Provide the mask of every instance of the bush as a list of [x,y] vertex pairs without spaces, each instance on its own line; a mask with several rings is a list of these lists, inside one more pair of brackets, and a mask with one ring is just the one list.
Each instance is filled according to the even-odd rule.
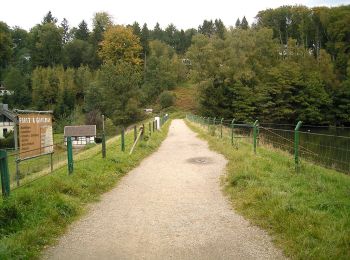
[[102,137],[95,137],[95,143],[97,144],[102,143]]
[[168,91],[163,91],[165,92],[162,92],[159,98],[159,100],[160,104],[163,109],[171,106],[174,105],[175,101],[176,98],[174,94]]
[[8,132],[4,137],[6,138],[0,139],[0,149],[10,148],[14,148],[14,135],[13,131]]

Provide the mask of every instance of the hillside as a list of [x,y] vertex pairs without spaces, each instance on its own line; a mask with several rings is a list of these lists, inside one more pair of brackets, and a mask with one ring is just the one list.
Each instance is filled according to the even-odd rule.
[[194,112],[197,108],[198,93],[197,88],[196,86],[188,83],[184,83],[175,88],[176,89],[172,91],[176,96],[176,98],[175,107],[181,110]]

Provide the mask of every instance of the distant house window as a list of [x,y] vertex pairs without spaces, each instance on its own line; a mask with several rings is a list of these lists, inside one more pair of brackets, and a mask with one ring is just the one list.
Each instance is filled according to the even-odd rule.
[[3,131],[3,136],[5,136],[6,135],[8,131],[7,128],[4,128]]

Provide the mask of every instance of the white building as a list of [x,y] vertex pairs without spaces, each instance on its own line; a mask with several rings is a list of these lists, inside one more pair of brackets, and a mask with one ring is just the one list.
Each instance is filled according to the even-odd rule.
[[66,146],[67,144],[67,138],[69,135],[72,139],[72,145],[75,147],[81,147],[91,143],[93,144],[95,143],[96,131],[96,125],[82,125],[80,126],[65,126],[64,131],[64,136]]
[[14,91],[7,90],[3,85],[0,85],[0,96],[11,95],[15,94],[14,93]]
[[0,104],[0,138],[5,138],[5,135],[9,132],[14,131],[15,121],[16,121],[16,117],[15,113],[14,113],[8,109],[8,105],[6,104]]

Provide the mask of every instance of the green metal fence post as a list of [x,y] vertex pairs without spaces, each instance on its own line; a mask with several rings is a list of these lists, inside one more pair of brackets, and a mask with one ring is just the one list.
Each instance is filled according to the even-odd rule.
[[137,137],[137,128],[135,124],[134,129],[134,143],[136,141]]
[[8,166],[7,153],[7,151],[5,150],[0,150],[0,162],[1,178],[2,194],[4,198],[8,197],[10,194],[10,182]]
[[208,117],[208,124],[207,122],[208,126],[208,133],[210,129],[210,117]]
[[253,125],[253,142],[254,152],[256,155],[257,140],[257,134],[258,120],[256,120]]
[[105,118],[103,114],[102,116],[102,158],[105,158],[106,156],[106,148],[105,133]]
[[73,152],[72,139],[69,135],[67,138],[67,151],[68,167],[68,173],[71,174],[73,173],[74,167],[73,156]]
[[103,131],[102,136],[102,157],[105,158],[106,156],[106,143],[105,138],[105,134]]
[[295,128],[294,135],[294,150],[295,168],[296,172],[299,172],[299,130],[302,124],[302,121],[299,121],[296,126]]
[[223,122],[224,118],[222,118],[220,122],[220,138],[224,137],[223,136],[222,130],[223,126]]
[[123,126],[121,133],[121,151],[124,152],[125,150],[125,130]]
[[235,119],[233,119],[231,123],[231,145],[233,145],[234,141],[234,123]]
[[152,121],[152,123],[153,133],[155,130],[155,121]]
[[149,135],[151,136],[152,133],[151,128],[151,122],[149,122]]

